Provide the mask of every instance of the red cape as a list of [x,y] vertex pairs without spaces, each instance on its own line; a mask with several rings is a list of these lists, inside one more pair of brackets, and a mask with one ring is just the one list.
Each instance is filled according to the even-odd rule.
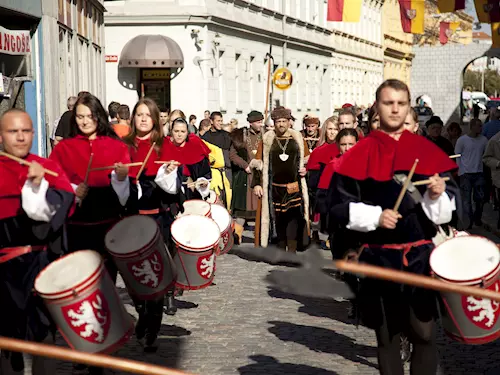
[[339,151],[338,147],[336,143],[328,144],[326,143],[313,150],[313,151],[309,157],[309,160],[307,164],[307,171],[316,170],[321,170],[321,164],[326,165],[337,156],[339,155]]
[[[93,153],[91,169],[101,167],[110,166],[116,163],[130,163],[130,155],[128,146],[123,141],[105,136],[98,136],[95,140],[90,140],[86,137],[80,135],[61,141],[53,150],[49,159],[58,162],[66,173],[71,183],[78,185],[84,181],[90,158],[90,154]],[[102,187],[110,185],[110,177],[112,169],[90,172],[88,182],[89,187]]]
[[[136,148],[130,146],[130,154],[132,163],[139,162],[144,162],[149,151],[151,147],[150,139],[143,139],[143,140],[136,138]],[[156,176],[158,170],[162,165],[154,162],[160,160],[160,153],[154,150],[153,150],[143,171],[144,176]],[[141,166],[134,167],[129,167],[129,177],[135,178],[140,170]]]
[[161,153],[161,160],[166,161],[174,160],[183,165],[192,165],[197,163],[208,157],[210,153],[210,150],[200,138],[193,134],[190,134],[183,147],[176,146],[172,141],[170,137],[167,137],[164,142]]
[[[12,217],[22,214],[21,197],[21,191],[26,181],[29,167],[0,155],[0,219]],[[50,187],[56,189],[74,193],[70,183],[66,175],[58,163],[32,154],[28,154],[25,160],[31,162],[35,161],[40,164],[45,168],[59,174],[60,176],[56,177],[46,174],[44,176]]]
[[343,155],[339,155],[336,157],[327,164],[320,177],[320,179],[318,185],[318,189],[329,189],[331,181],[335,172],[336,172],[343,158],[340,157]]
[[457,164],[453,161],[438,147],[432,142],[421,136],[405,131],[404,130],[398,142],[385,133],[378,131],[373,131],[343,157],[343,160],[336,173],[358,180],[373,179],[379,181],[386,181],[391,180],[396,172],[410,172],[416,158],[419,160],[415,173],[420,175],[429,176],[439,173],[449,172],[458,168]]

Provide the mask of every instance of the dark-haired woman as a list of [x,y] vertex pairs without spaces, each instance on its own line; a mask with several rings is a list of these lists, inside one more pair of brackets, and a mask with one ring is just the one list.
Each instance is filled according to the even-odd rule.
[[[164,140],[162,127],[160,121],[160,112],[155,102],[147,98],[138,101],[133,110],[131,120],[131,133],[123,139],[129,147],[131,159],[133,163],[139,162],[146,163],[138,182],[136,179],[141,168],[140,166],[134,166],[130,168],[129,176],[133,178],[138,191],[137,209],[139,214],[148,216],[154,219],[158,225],[169,250],[173,250],[170,240],[170,226],[173,221],[173,216],[170,209],[171,204],[176,201],[175,195],[169,194],[173,191],[168,189],[164,190],[159,185],[168,186],[170,180],[174,187],[176,186],[176,176],[174,172],[175,165],[171,165],[161,172],[159,172],[161,165],[156,163],[161,157],[161,150]],[[157,299],[145,301],[132,297],[139,316],[135,329],[136,337],[144,346],[146,351],[156,350],[155,344],[161,325],[163,310],[163,296]],[[175,314],[175,307],[173,293],[174,288],[167,293],[167,313],[171,315]],[[147,161],[149,150],[154,147]]]
[[[101,103],[95,96],[88,94],[80,97],[75,104],[72,117],[72,138],[65,139],[58,143],[49,157],[60,164],[68,177],[75,191],[78,203],[74,214],[67,223],[68,247],[70,251],[90,249],[100,252],[104,257],[106,267],[112,279],[116,282],[117,270],[112,260],[105,249],[105,243],[104,239],[107,232],[121,217],[127,214],[127,204],[131,194],[127,163],[131,162],[128,147],[116,135],[109,124],[106,112]],[[90,374],[100,374],[103,369],[95,368],[89,368]],[[94,171],[92,169],[110,166],[110,169]],[[75,369],[82,369],[87,366],[75,365]]]

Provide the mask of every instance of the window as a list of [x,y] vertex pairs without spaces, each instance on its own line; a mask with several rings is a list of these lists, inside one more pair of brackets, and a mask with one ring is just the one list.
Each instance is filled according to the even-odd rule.
[[72,0],[66,0],[66,20],[65,24],[70,28],[72,28]]
[[224,74],[226,70],[224,60],[224,51],[219,51],[218,64],[218,70],[219,96],[220,110],[222,111],[226,111],[227,107],[226,94],[226,78]]
[[83,4],[84,0],[77,0],[77,10],[78,26],[77,28],[78,34],[83,35],[84,35],[84,21],[85,17]]
[[64,6],[65,0],[58,0],[58,21],[63,24],[64,24],[65,18],[65,11]]
[[251,56],[250,59],[250,107],[252,108],[256,108],[255,96],[256,88],[256,83],[257,85],[255,74],[255,56]]
[[235,97],[236,103],[235,102],[236,107],[236,111],[240,111],[242,110],[241,103],[242,77],[241,60],[241,55],[237,53],[235,56],[235,82],[236,88],[235,86],[236,91],[235,93],[236,99]]

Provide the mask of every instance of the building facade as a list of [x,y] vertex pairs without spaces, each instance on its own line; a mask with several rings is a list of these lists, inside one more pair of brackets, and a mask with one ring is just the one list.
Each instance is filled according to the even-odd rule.
[[398,0],[386,0],[382,8],[382,17],[384,61],[384,79],[398,79],[410,85],[411,68],[414,55],[412,51],[413,41],[413,34],[405,33],[402,28],[400,17],[400,8]]

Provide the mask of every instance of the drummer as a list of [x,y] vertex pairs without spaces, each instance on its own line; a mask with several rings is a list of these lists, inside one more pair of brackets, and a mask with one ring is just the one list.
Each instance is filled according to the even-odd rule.
[[[128,176],[129,169],[127,165],[130,161],[130,155],[127,147],[114,132],[108,121],[106,112],[99,100],[91,94],[87,94],[80,97],[75,104],[72,116],[72,137],[61,141],[54,149],[50,155],[50,159],[59,163],[68,176],[76,194],[77,205],[75,213],[68,222],[68,246],[70,251],[89,249],[97,251],[104,255],[106,259],[106,267],[112,279],[116,281],[117,271],[112,260],[107,255],[104,244],[105,235],[112,225],[127,213],[127,205],[130,195],[130,184]],[[109,166],[109,169],[95,171],[92,169]]]
[[[67,251],[63,246],[63,225],[74,204],[74,192],[68,179],[58,163],[30,154],[34,132],[31,119],[27,113],[18,109],[10,109],[0,117],[0,140],[6,153],[31,163],[30,167],[0,155],[0,300],[2,304],[0,311],[0,336],[54,344],[55,326],[50,323],[49,315],[40,299],[34,296],[32,292],[35,277],[48,263]],[[23,354],[2,350],[0,362],[1,369],[11,374],[24,374]],[[32,374],[56,374],[55,360],[42,357],[33,357]],[[44,168],[57,173],[58,177],[47,174]]]
[[[170,196],[161,187],[169,184],[174,187],[174,194],[176,186],[176,163],[169,163],[159,174],[160,164],[156,163],[160,159],[160,152],[164,142],[163,130],[160,124],[159,110],[155,102],[147,97],[138,101],[133,110],[131,121],[131,132],[124,139],[130,149],[131,161],[146,163],[139,177],[138,212],[143,215],[147,215],[154,219],[158,224],[168,249],[174,249],[170,242],[170,227],[174,219],[171,210],[171,203],[175,204],[175,199]],[[156,350],[156,340],[161,327],[163,311],[163,296],[156,300],[142,301],[132,296],[139,317],[135,329],[136,337],[144,346],[146,351]],[[165,298],[167,314],[174,315],[176,311],[174,296],[174,288],[171,289]],[[129,173],[135,180],[142,166],[132,166]],[[147,156],[152,147],[152,152]],[[158,183],[161,179],[162,183]]]
[[[432,239],[436,234],[436,226],[450,221],[458,192],[456,185],[451,181],[447,184],[442,178],[449,175],[457,167],[442,150],[424,138],[404,130],[404,122],[409,110],[410,100],[409,88],[403,82],[396,80],[387,80],[379,87],[376,94],[376,104],[380,119],[380,126],[344,156],[335,174],[331,197],[333,205],[330,211],[330,218],[340,225],[357,232],[363,232],[366,240],[359,257],[359,261],[421,274],[429,274],[429,256],[433,246]],[[403,374],[403,366],[400,356],[400,333],[405,331],[413,344],[411,374],[436,374],[438,364],[435,332],[436,300],[433,292],[365,278],[362,283],[359,298],[359,305],[362,319],[368,327],[375,329],[377,339],[380,374]],[[394,180],[394,173],[408,174],[417,158],[419,160],[413,180],[431,179],[429,184],[418,188],[422,196],[420,200],[415,199],[414,195],[406,194],[397,212],[393,210],[402,186]]]

